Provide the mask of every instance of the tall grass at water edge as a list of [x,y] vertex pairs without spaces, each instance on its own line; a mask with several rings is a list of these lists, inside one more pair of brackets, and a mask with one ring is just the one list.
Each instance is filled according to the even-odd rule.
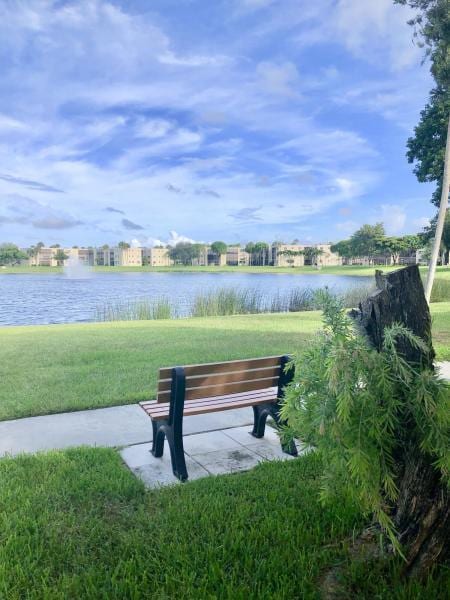
[[[297,288],[284,292],[279,291],[275,294],[266,294],[255,288],[233,288],[225,287],[197,294],[187,309],[180,313],[179,307],[172,304],[169,298],[144,299],[132,300],[125,302],[116,302],[112,301],[97,309],[95,319],[97,321],[142,320],[167,319],[183,317],[194,317],[223,316],[245,314],[292,312],[315,310],[320,307],[319,290],[313,290],[309,288]],[[366,284],[341,292],[333,292],[341,297],[345,306],[350,308],[355,307],[373,290],[373,285]]]
[[153,299],[145,299],[131,300],[127,302],[117,302],[111,301],[102,306],[97,307],[95,317],[95,321],[114,321],[149,320],[169,319],[177,317],[175,311],[168,298],[164,297]]

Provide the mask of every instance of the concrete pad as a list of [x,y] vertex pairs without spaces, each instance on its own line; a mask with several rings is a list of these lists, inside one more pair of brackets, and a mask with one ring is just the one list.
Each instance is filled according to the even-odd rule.
[[[151,421],[139,405],[125,405],[121,406],[26,418],[0,422],[0,456],[13,455],[84,445],[110,447],[125,446],[152,441],[152,432]],[[251,409],[246,408],[210,414],[186,417],[183,424],[185,434],[215,430],[244,425],[252,422],[253,414]]]
[[232,449],[242,446],[240,444],[222,431],[212,431],[183,437],[183,442],[185,453],[191,456],[201,453],[202,454],[219,450]]
[[244,446],[239,445],[233,449],[220,450],[206,453],[193,455],[192,458],[210,473],[214,475],[219,475],[232,473],[249,470],[257,465],[263,458]]
[[129,446],[124,448],[120,451],[121,457],[130,469],[133,470],[150,464],[155,459],[151,453],[152,443],[146,443]]
[[257,444],[253,444],[245,447],[247,448],[265,460],[289,460],[295,458],[295,457],[288,454],[284,453],[280,445],[276,445],[268,443],[264,444],[259,443]]
[[[148,463],[141,466],[133,470],[134,474],[149,488],[152,489],[168,485],[181,484],[180,480],[173,475],[169,451],[165,453],[162,458],[155,458],[151,453],[147,452],[148,458]],[[189,476],[189,480],[193,480],[209,476],[209,472],[201,466],[194,460],[186,455],[186,464]]]
[[269,444],[280,446],[280,441],[277,433],[273,427],[266,426],[264,438],[256,438],[251,435],[252,427],[246,426],[232,428],[224,431],[223,432],[224,434],[241,444],[247,446],[258,444],[266,445]]
[[445,361],[441,362],[436,364],[436,365],[439,371],[441,377],[447,380],[450,380],[450,361]]

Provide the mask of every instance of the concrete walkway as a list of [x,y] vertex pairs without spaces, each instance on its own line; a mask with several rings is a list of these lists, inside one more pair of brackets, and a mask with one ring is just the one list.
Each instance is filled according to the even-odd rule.
[[[44,450],[59,449],[82,445],[110,447],[128,446],[152,441],[152,432],[151,421],[138,404],[41,416],[0,422],[0,456],[33,453]],[[253,413],[251,408],[246,408],[210,414],[185,417],[183,427],[185,434],[199,433],[249,425],[253,422]]]

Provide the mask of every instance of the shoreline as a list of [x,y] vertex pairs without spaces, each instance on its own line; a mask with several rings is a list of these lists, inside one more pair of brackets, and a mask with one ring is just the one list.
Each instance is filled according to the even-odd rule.
[[[197,267],[193,266],[153,267],[149,266],[135,267],[103,267],[99,266],[90,268],[91,273],[199,273],[230,273],[253,274],[279,274],[302,275],[345,275],[365,277],[374,276],[376,270],[390,272],[400,268],[404,265],[388,266],[379,265],[373,266],[355,266],[332,266],[319,269],[312,267],[284,267],[262,266]],[[64,267],[0,267],[0,275],[25,275],[60,274],[64,272]],[[436,273],[438,277],[446,274],[450,279],[450,267],[437,267]],[[421,272],[426,272],[428,267],[420,266]]]

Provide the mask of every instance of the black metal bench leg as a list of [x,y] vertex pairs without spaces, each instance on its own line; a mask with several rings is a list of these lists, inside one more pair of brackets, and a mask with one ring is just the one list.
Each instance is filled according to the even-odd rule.
[[151,453],[157,458],[163,457],[165,434],[165,432],[161,425],[162,423],[152,420],[153,434],[153,439]]
[[[288,444],[284,444],[280,441],[283,452],[292,456],[298,456],[297,448],[293,439]],[[280,418],[279,413],[279,409],[278,405],[273,405],[271,412],[271,416],[272,416],[276,424],[277,428],[281,427],[285,424]]]
[[251,434],[252,435],[257,438],[262,438],[264,435],[267,416],[269,415],[270,411],[267,406],[263,405],[257,405],[252,407],[254,414],[254,425]]
[[167,435],[171,456],[172,469],[175,476],[181,481],[185,481],[188,479],[188,475],[185,458],[182,433],[176,431],[176,428],[171,428]]
[[[289,363],[290,359],[289,355],[283,355],[280,361],[281,372],[278,385],[278,403],[271,405],[271,414],[276,424],[278,429],[287,424],[281,420],[279,415],[280,405],[284,397],[284,388],[293,380],[294,374],[294,369],[286,369],[286,365]],[[282,451],[293,456],[298,456],[298,452],[294,440],[292,440],[287,444],[281,443]]]
[[171,399],[169,417],[169,424],[166,430],[170,449],[173,473],[181,481],[186,481],[188,476],[185,459],[183,440],[183,421],[185,390],[185,375],[183,367],[175,367],[172,371],[172,376]]

